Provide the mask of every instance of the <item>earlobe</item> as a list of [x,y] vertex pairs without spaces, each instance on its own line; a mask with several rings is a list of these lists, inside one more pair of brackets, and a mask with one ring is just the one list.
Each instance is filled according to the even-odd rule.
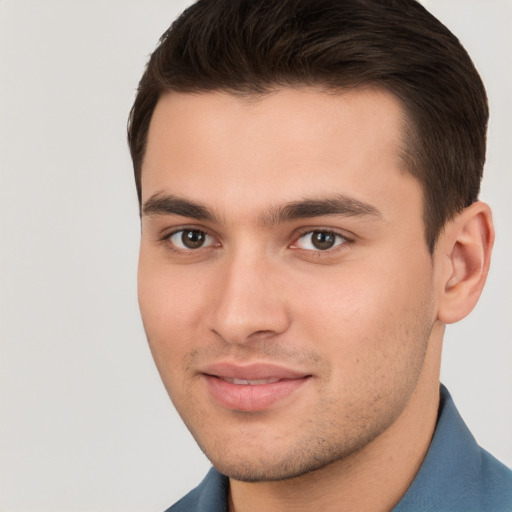
[[446,324],[457,322],[469,314],[475,306],[482,292],[488,273],[494,237],[494,230],[491,211],[488,205],[482,202],[476,202],[464,210],[448,223],[442,235],[438,248],[440,252],[437,256],[442,258],[444,265],[440,286],[440,297],[438,315],[440,321]]

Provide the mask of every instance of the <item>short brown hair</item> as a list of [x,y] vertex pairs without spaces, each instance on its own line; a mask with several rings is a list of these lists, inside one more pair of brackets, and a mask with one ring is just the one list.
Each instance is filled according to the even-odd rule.
[[408,169],[421,183],[424,193],[424,217],[426,242],[432,253],[439,234],[446,222],[478,198],[485,156],[488,109],[484,86],[469,56],[456,37],[440,22],[414,0],[200,0],[185,11],[162,36],[145,69],[129,118],[128,137],[133,162],[138,195],[141,201],[141,172],[151,117],[161,94],[166,91],[195,92],[220,90],[237,94],[261,94],[285,86],[320,86],[332,90],[370,84],[385,88],[397,96],[403,104],[407,120],[404,130],[404,156]]

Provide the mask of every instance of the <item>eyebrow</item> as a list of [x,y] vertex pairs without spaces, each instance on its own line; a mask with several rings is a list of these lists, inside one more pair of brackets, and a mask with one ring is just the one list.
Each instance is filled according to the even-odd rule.
[[[336,195],[323,198],[308,198],[269,208],[261,218],[261,223],[268,226],[300,219],[325,216],[364,217],[370,216],[382,219],[382,214],[376,207],[356,199],[343,195]],[[142,213],[147,216],[156,215],[177,215],[220,224],[220,218],[213,209],[200,203],[172,195],[162,195],[156,194],[145,202],[142,209]]]
[[324,216],[364,217],[369,216],[378,218],[382,218],[382,213],[375,207],[369,204],[344,195],[329,196],[331,197],[306,199],[292,202],[276,208],[269,209],[264,219],[264,224],[273,224],[287,222],[299,219]]
[[218,216],[209,208],[201,204],[172,195],[161,196],[157,194],[148,199],[144,204],[142,210],[143,215],[151,216],[152,215],[175,215],[213,222],[218,222]]

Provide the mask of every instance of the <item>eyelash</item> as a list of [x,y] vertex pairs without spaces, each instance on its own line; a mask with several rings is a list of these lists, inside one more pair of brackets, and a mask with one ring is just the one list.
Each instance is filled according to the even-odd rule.
[[[292,249],[300,250],[319,255],[324,255],[331,254],[341,249],[341,246],[349,245],[353,244],[353,240],[342,234],[328,228],[317,228],[311,229],[302,232],[290,246]],[[331,236],[335,238],[333,246],[325,249],[314,248],[312,249],[306,249],[295,246],[300,240],[308,235],[311,237],[315,234],[320,234],[324,236]],[[310,245],[314,245],[314,243],[310,238]]]
[[[305,230],[300,233],[288,247],[294,250],[297,250],[317,256],[326,256],[341,249],[344,246],[349,246],[353,244],[354,240],[329,228],[316,228]],[[207,249],[212,247],[216,248],[221,246],[220,242],[215,242],[215,237],[203,229],[192,227],[182,227],[166,234],[161,238],[161,242],[167,243],[169,248],[174,252],[182,255],[193,254],[202,249]],[[305,249],[297,246],[297,242],[308,235],[312,236],[316,233],[335,237],[335,245],[325,249]],[[172,238],[181,233],[181,238],[186,232],[191,233],[195,233],[205,237],[205,239],[211,238],[212,242],[207,245],[202,245],[196,248],[177,247],[176,243],[172,241]]]
[[[183,227],[179,229],[176,229],[169,233],[164,235],[161,239],[162,242],[167,243],[169,248],[173,251],[179,254],[195,253],[201,249],[205,249],[214,246],[220,246],[220,243],[215,243],[215,237],[209,234],[206,230],[193,227]],[[203,236],[207,239],[208,237],[212,239],[213,243],[206,245],[207,246],[202,245],[196,248],[185,248],[177,247],[175,242],[173,242],[172,238],[181,233],[182,238],[185,233],[197,233]]]

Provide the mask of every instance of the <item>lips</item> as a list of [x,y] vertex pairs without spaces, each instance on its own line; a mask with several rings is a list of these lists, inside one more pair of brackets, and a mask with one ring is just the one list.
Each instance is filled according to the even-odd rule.
[[247,379],[233,378],[223,377],[219,377],[225,381],[233,384],[242,385],[253,385],[272,384],[281,380],[277,378],[261,379],[250,379],[252,380]]
[[293,396],[309,379],[311,375],[274,364],[261,364],[241,365],[229,363],[218,363],[205,368],[202,372],[210,397],[219,405],[227,409],[235,411],[252,412],[261,411],[275,407]]

